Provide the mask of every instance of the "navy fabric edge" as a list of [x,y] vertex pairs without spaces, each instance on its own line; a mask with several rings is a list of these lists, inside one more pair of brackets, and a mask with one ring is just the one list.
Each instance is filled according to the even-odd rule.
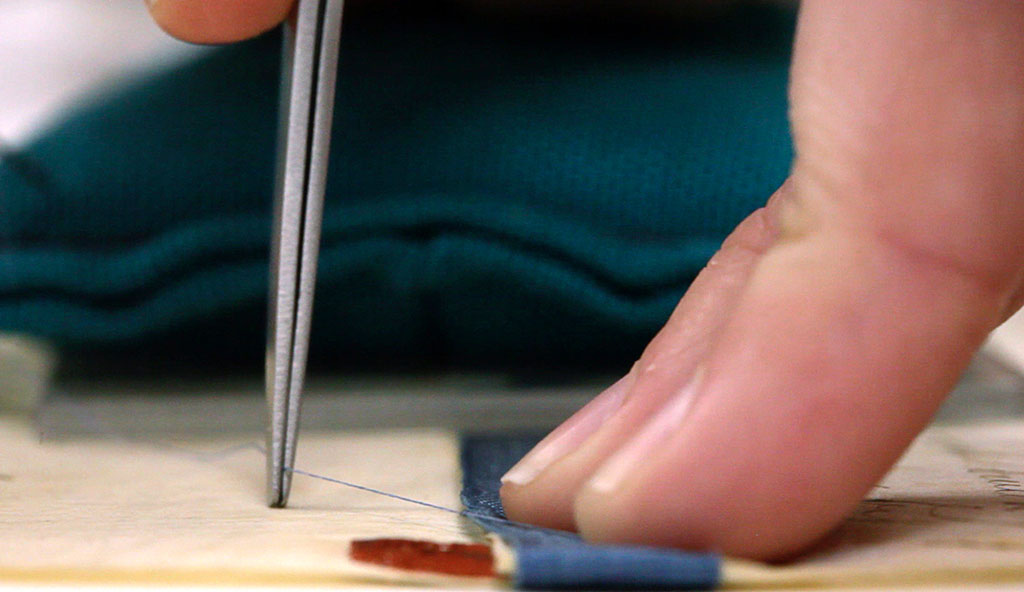
[[465,435],[461,442],[461,464],[463,472],[462,500],[468,517],[487,530],[501,537],[512,549],[516,556],[515,586],[521,589],[538,589],[707,590],[716,588],[720,582],[721,557],[713,553],[698,553],[642,546],[589,544],[573,533],[536,527],[507,520],[499,498],[500,477],[540,440],[534,435],[492,436]]

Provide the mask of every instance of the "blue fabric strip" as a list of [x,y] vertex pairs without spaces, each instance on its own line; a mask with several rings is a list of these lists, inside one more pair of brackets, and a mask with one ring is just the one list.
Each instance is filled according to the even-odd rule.
[[704,590],[716,588],[720,578],[720,556],[709,553],[693,553],[650,547],[588,544],[575,534],[510,522],[506,519],[499,495],[500,477],[538,441],[537,437],[515,436],[465,436],[462,441],[461,458],[463,473],[462,500],[474,521],[499,536],[513,548],[517,558],[516,587],[523,589],[655,589]]

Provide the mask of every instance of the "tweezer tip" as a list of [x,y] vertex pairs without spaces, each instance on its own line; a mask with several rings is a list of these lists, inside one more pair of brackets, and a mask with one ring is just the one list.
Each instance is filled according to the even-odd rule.
[[268,492],[267,503],[270,508],[284,508],[287,504],[287,500],[288,496],[286,491],[278,490]]
[[266,502],[269,508],[282,508],[287,505],[290,489],[290,480],[286,470],[278,470],[275,468],[268,468],[268,478],[266,490]]

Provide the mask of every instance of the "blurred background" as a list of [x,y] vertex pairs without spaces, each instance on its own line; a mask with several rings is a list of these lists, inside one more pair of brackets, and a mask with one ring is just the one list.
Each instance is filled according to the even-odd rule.
[[[395,164],[406,144],[389,144],[386,139],[395,133],[382,132],[381,160],[367,160],[377,145],[337,144],[331,166],[339,196],[369,187],[379,195],[397,195],[419,187],[478,195],[487,182],[505,187],[519,200],[503,215],[502,224],[509,220],[528,221],[533,215],[548,216],[554,212],[549,193],[593,194],[596,203],[621,201],[622,188],[634,183],[646,183],[633,197],[650,200],[655,218],[672,218],[671,195],[702,193],[733,205],[724,213],[708,202],[692,201],[680,215],[697,222],[687,231],[692,236],[706,219],[714,220],[713,228],[696,243],[687,243],[685,257],[672,249],[681,238],[647,231],[647,222],[613,214],[614,224],[594,222],[593,235],[578,239],[584,246],[611,236],[616,240],[641,244],[646,250],[611,254],[591,271],[599,277],[605,264],[618,302],[607,303],[606,293],[596,296],[593,315],[584,308],[577,318],[557,312],[559,306],[574,306],[572,292],[562,301],[533,300],[535,293],[514,294],[494,293],[477,285],[488,281],[488,275],[460,275],[459,291],[467,285],[472,296],[464,307],[445,310],[445,292],[431,292],[427,318],[414,314],[394,328],[361,328],[348,342],[341,329],[358,322],[379,298],[374,291],[354,309],[355,318],[328,315],[331,306],[321,303],[318,312],[328,318],[318,332],[323,345],[314,344],[314,352],[336,352],[318,356],[320,373],[326,375],[351,353],[366,350],[371,353],[359,362],[374,371],[417,366],[414,354],[423,350],[427,359],[446,372],[446,379],[404,379],[399,390],[408,393],[458,392],[468,396],[476,391],[538,386],[544,395],[532,398],[540,415],[556,418],[576,406],[611,376],[626,369],[698,269],[728,228],[765,197],[784,173],[787,156],[782,98],[786,46],[792,19],[785,9],[759,7],[752,13],[736,7],[745,3],[707,3],[645,2],[641,11],[631,2],[586,3],[586,10],[578,2],[526,2],[479,0],[432,4],[443,7],[447,19],[411,17],[400,28],[383,30],[371,17],[359,17],[360,12],[396,10],[401,14],[418,14],[416,10],[402,12],[409,3],[364,1],[355,5],[357,27],[352,36],[352,64],[373,81],[373,89],[350,88],[352,97],[369,96],[370,91],[384,93],[372,96],[373,106],[348,101],[343,87],[338,107],[359,120],[346,124],[345,134],[373,116],[402,133],[409,132],[408,146],[424,145],[424,140],[456,152],[461,159],[494,147],[494,161],[478,161],[470,171],[484,170],[473,183],[462,179],[436,174],[433,170],[447,165],[412,153],[402,167],[436,167],[418,176],[396,182],[387,167]],[[192,46],[169,38],[152,23],[141,0],[107,0],[98,3],[79,0],[5,0],[0,3],[0,158],[30,181],[50,182],[45,175],[37,175],[33,159],[21,160],[21,149],[42,146],[60,163],[61,150],[77,141],[74,154],[84,153],[82,146],[93,146],[98,154],[106,147],[92,138],[107,120],[129,129],[137,119],[116,120],[118,100],[141,114],[152,105],[139,98],[145,93],[131,90],[133,84],[167,84],[167,88],[184,85],[192,78],[162,76],[162,72],[192,72],[190,64],[214,64],[193,69],[208,80],[230,70],[230,63],[217,48]],[[30,392],[46,390],[48,371],[60,367],[60,392],[128,396],[140,390],[130,379],[149,380],[148,393],[238,394],[259,392],[263,300],[254,297],[231,302],[210,313],[192,314],[180,330],[172,322],[143,330],[107,334],[94,330],[91,337],[79,339],[56,330],[40,335],[16,326],[0,340],[0,376],[7,376],[0,390]],[[599,163],[594,170],[611,177],[594,183],[579,164],[569,164],[549,186],[515,185],[527,176],[512,161],[532,149],[513,144],[494,146],[518,134],[541,155],[547,143],[572,159]],[[471,76],[478,96],[455,94],[417,97],[414,104],[424,106],[426,116],[442,122],[423,127],[398,96],[407,91],[393,81],[404,76],[413,79],[420,75],[437,77]],[[0,249],[10,249],[28,245],[35,240],[55,240],[74,247],[81,238],[72,232],[59,236],[56,229],[49,236],[37,212],[23,215],[44,228],[27,234],[8,226],[1,217],[17,220],[33,202],[28,198],[26,207],[18,204],[17,187],[7,186],[9,201],[0,196]],[[1004,368],[1024,369],[1024,319],[1019,314],[994,335],[985,351]],[[211,177],[187,177],[196,166],[172,160],[167,166],[169,180],[160,178],[161,163],[148,162],[150,177],[171,218],[180,200],[173,190],[174,175],[183,175],[182,195],[195,192]],[[389,54],[371,44],[375,36],[401,40],[412,38],[409,56],[436,50],[439,61],[470,62],[474,53],[485,53],[493,68],[475,63],[447,71],[428,61],[403,66],[403,53]],[[263,205],[269,191],[270,153],[262,143],[258,158],[229,164],[223,175],[241,178],[254,175],[268,190],[247,205],[261,215],[270,215]],[[239,82],[250,96],[233,99],[244,105],[257,100],[269,105],[276,90],[272,82],[276,64],[268,57],[243,63],[261,63],[256,74]],[[253,125],[224,120],[222,130],[200,140],[205,156],[223,154],[230,138],[246,138]],[[386,384],[348,379],[339,383],[334,379],[314,380],[314,389],[359,391],[370,396],[395,390],[393,382]],[[693,126],[693,136],[677,147],[662,128],[662,112],[671,114],[680,104],[692,113],[690,121],[672,121],[684,131]],[[216,110],[205,110],[200,103],[196,122],[182,117],[182,128],[192,126],[186,141],[219,125]],[[242,379],[236,382],[213,382],[201,361],[208,360],[212,351]],[[477,224],[468,218],[446,219],[426,229],[420,226],[402,227],[404,239],[418,241],[446,225]],[[97,168],[97,175],[110,175],[102,168],[112,166],[91,155],[69,165],[71,178],[91,179],[80,169]],[[151,160],[152,145],[139,144],[135,155],[130,152],[138,139],[119,131],[122,154],[144,161]],[[573,128],[616,119],[622,117],[622,130],[580,137]],[[668,268],[685,259],[682,271],[660,276],[656,265],[630,276],[631,260],[656,260]],[[149,183],[149,176],[128,174],[108,186],[130,197],[141,183]],[[513,359],[518,369],[514,377],[501,382],[473,374],[483,368],[487,377],[502,369],[493,362],[503,359]],[[210,181],[210,203],[231,202],[231,192],[243,191],[232,184]],[[415,320],[418,338],[391,351],[385,342]],[[525,250],[561,249],[556,240],[531,243],[530,230],[514,238],[526,245]],[[716,143],[707,130],[694,126],[703,122],[737,129]],[[557,311],[520,317],[501,312],[503,305],[517,314],[514,303],[526,299],[531,310]],[[238,51],[268,56],[278,52],[274,42],[258,42]],[[172,131],[153,134],[161,143],[153,146],[173,152],[179,139]],[[468,123],[468,114],[483,104],[508,104],[496,115],[489,112]],[[550,104],[557,104],[559,93],[575,93],[572,106],[551,116]],[[528,154],[521,165],[546,176],[551,166]],[[409,418],[448,412],[415,407],[412,397],[404,403]],[[550,335],[567,333],[551,318],[585,327],[560,339]],[[143,240],[128,233],[118,237],[112,229],[111,245],[122,245]],[[390,294],[405,289],[392,278],[383,281],[380,294]],[[608,218],[608,213],[586,206],[579,215],[583,227],[587,216]],[[261,123],[259,142],[267,139],[272,126],[265,114],[257,119]],[[533,267],[527,288],[536,280],[538,292],[549,289]],[[438,134],[461,125],[467,131],[456,140]],[[121,295],[104,295],[103,306],[122,306]],[[474,317],[480,310],[493,309],[493,302],[499,302],[497,317]],[[323,301],[347,304],[328,286]],[[437,238],[431,234],[430,262],[439,257]],[[497,20],[513,24],[492,30],[480,24]],[[445,203],[438,211],[449,214],[465,203]],[[686,151],[691,149],[713,162],[695,162]],[[711,170],[718,161],[731,163],[731,169],[718,172]],[[349,408],[320,414],[337,418],[351,413]],[[0,273],[25,274],[23,269],[6,268],[0,261]],[[188,95],[184,90],[181,97],[169,99],[171,105],[183,105]],[[55,201],[42,210],[59,219],[65,212],[54,213]],[[80,123],[79,111],[93,118],[87,127]],[[368,407],[358,412],[365,418],[379,412]],[[360,172],[379,170],[378,177],[359,177]],[[400,260],[405,267],[416,268],[423,262]],[[189,422],[204,417],[204,412],[188,413]],[[150,228],[156,233],[161,216],[158,211]],[[102,105],[94,111],[103,117],[88,115],[90,104]],[[486,331],[502,333],[506,338],[475,334]],[[515,267],[506,253],[497,262]],[[388,314],[398,315],[401,307],[389,304]],[[579,87],[567,88],[559,80],[570,79]],[[262,276],[254,275],[246,279],[256,286]],[[671,39],[679,36],[691,39],[682,45]],[[760,132],[751,122],[768,121]],[[557,60],[549,63],[542,51],[555,55]],[[636,129],[645,130],[646,136],[629,136]],[[562,135],[543,135],[556,126]],[[464,50],[457,46],[461,38],[469,39]],[[597,23],[594,27],[579,27],[581,21]],[[414,31],[428,30],[418,42]],[[159,378],[154,383],[150,371],[157,368]],[[465,33],[482,29],[478,39]],[[422,306],[423,293],[416,295],[417,306]],[[225,338],[222,333],[238,334],[238,339]],[[665,96],[649,89],[660,85]],[[535,121],[530,119],[545,109],[549,110]],[[416,216],[429,217],[431,212],[417,211]],[[263,220],[254,220],[254,227],[263,228]],[[532,44],[541,47],[534,55],[529,48]],[[542,129],[531,137],[531,125]],[[771,158],[758,160],[770,148]],[[567,201],[558,207],[580,207]],[[260,254],[261,245],[254,245],[251,252]],[[499,343],[482,349],[477,343]],[[686,163],[683,171],[677,173],[678,162]],[[245,420],[258,423],[258,413]],[[67,213],[85,220],[88,214]],[[510,226],[495,232],[511,234]],[[549,320],[557,326],[546,333]],[[439,110],[443,102],[452,112]],[[673,92],[683,97],[675,104]],[[363,275],[357,281],[373,283]],[[561,364],[560,352],[569,352]],[[50,417],[62,417],[59,408]],[[632,23],[623,27],[626,14]],[[737,176],[748,180],[733,184]],[[521,41],[505,42],[516,35]],[[194,381],[185,386],[194,370]],[[461,86],[448,80],[454,90]],[[489,259],[483,267],[496,265]],[[223,354],[234,349],[238,355]],[[236,415],[249,413],[238,409]]]
[[117,79],[187,58],[205,49],[177,41],[162,33],[149,17],[142,0],[113,0],[97,3],[78,0],[4,0],[0,5],[0,135],[6,144],[20,144],[85,94],[97,91]]

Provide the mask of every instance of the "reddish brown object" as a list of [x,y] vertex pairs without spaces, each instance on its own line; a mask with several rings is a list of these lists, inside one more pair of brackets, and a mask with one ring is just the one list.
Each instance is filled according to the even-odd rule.
[[350,549],[350,557],[356,561],[386,566],[405,570],[420,571],[460,576],[483,577],[495,577],[494,558],[489,546],[482,544],[463,544],[459,543],[445,544],[414,540],[385,538],[379,539],[354,540]]

